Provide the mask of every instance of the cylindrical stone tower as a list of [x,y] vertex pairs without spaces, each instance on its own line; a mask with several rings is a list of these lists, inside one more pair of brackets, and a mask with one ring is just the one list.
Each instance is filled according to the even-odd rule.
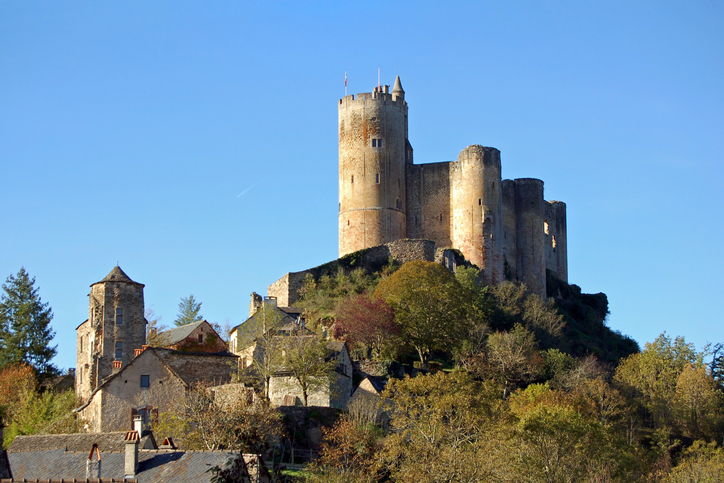
[[529,178],[515,179],[517,249],[516,278],[526,284],[528,289],[544,298],[546,297],[545,254],[544,208],[545,202],[543,196],[543,180]]
[[461,251],[468,260],[480,267],[483,271],[483,283],[487,285],[498,283],[504,279],[503,271],[502,240],[502,194],[500,152],[494,148],[472,145],[463,150],[459,155],[457,162],[452,163],[451,172],[452,240],[453,246]]
[[407,108],[402,87],[398,76],[391,94],[388,86],[376,87],[373,92],[347,96],[339,100],[339,257],[364,248],[391,242],[406,237],[406,187],[405,170],[408,127]]

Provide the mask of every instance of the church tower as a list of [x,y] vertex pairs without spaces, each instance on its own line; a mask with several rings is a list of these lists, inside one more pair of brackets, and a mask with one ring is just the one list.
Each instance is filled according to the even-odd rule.
[[375,87],[373,92],[347,96],[339,100],[339,257],[352,252],[406,238],[406,164],[412,162],[412,151],[408,141],[408,114],[404,91],[398,76],[391,92],[388,85]]
[[89,295],[89,318],[77,328],[77,349],[76,394],[86,401],[94,389],[107,377],[118,371],[134,358],[134,349],[140,349],[146,340],[146,321],[144,317],[144,304],[143,285],[132,280],[117,265],[104,279],[91,285],[91,291]]

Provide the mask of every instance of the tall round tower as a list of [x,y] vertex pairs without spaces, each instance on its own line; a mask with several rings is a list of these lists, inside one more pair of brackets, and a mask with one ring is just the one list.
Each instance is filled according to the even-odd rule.
[[339,100],[339,257],[364,248],[391,242],[406,237],[406,184],[405,173],[408,127],[407,106],[400,80],[398,75],[391,93],[388,86],[376,87],[373,92],[347,96]]
[[470,145],[459,154],[457,162],[451,163],[451,184],[452,238],[453,246],[461,251],[468,260],[480,267],[483,271],[483,283],[489,285],[501,282],[504,278],[503,267],[502,191],[500,153],[498,149],[476,145]]

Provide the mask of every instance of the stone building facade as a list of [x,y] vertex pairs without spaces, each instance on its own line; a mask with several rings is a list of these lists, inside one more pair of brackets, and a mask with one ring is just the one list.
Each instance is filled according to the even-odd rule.
[[146,340],[146,321],[144,315],[144,285],[134,281],[120,269],[117,265],[104,279],[91,285],[89,297],[89,317],[77,327],[77,357],[75,391],[77,395],[85,401],[94,389],[100,385],[104,379],[112,375],[132,360],[136,349],[141,349]]
[[545,296],[546,268],[561,280],[567,281],[566,220],[566,203],[544,201],[543,181],[535,179],[502,180],[500,150],[472,144],[460,152],[456,161],[414,165],[413,150],[408,138],[408,109],[399,75],[391,92],[388,86],[376,87],[373,92],[347,96],[339,100],[339,256],[406,238],[431,240],[439,248],[450,247],[460,250],[466,258],[481,269],[484,283],[493,284],[508,278],[523,281],[531,291]]

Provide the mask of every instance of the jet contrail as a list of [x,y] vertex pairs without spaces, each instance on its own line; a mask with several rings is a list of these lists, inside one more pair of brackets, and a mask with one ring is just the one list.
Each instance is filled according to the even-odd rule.
[[237,197],[238,198],[245,194],[253,188],[254,188],[255,185],[252,185],[240,193]]

